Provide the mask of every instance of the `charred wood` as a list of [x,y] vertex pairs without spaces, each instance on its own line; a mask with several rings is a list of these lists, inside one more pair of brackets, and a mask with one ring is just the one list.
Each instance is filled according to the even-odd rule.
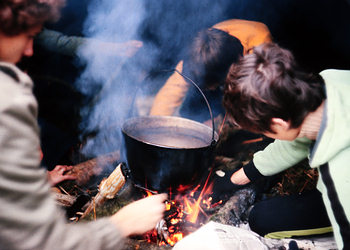
[[120,153],[121,152],[117,151],[86,161],[73,166],[72,170],[66,173],[68,174],[72,174],[77,176],[76,183],[80,186],[85,185],[93,176],[97,176],[102,173],[102,172],[106,166],[110,165],[116,162],[120,159]]

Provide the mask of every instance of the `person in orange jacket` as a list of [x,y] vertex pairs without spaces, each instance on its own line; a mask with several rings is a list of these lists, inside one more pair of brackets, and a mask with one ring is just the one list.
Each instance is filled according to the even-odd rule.
[[[221,22],[208,29],[199,32],[194,39],[188,49],[184,59],[177,63],[176,70],[193,80],[203,90],[210,90],[205,93],[213,110],[215,116],[224,112],[221,104],[222,94],[221,88],[229,68],[231,64],[236,62],[242,55],[246,54],[255,46],[272,41],[272,36],[267,26],[263,23],[252,21],[236,19]],[[174,115],[177,111],[188,117],[195,114],[201,114],[206,111],[201,112],[198,103],[202,102],[200,94],[194,91],[198,91],[190,85],[180,74],[174,72],[169,78],[157,94],[150,111],[150,115]],[[179,112],[181,106],[183,106]]]

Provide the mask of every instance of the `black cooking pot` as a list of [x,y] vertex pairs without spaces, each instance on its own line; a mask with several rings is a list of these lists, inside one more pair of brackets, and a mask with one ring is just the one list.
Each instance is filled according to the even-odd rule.
[[161,192],[176,192],[180,190],[184,191],[198,184],[202,178],[208,176],[213,159],[213,155],[218,136],[215,132],[214,120],[210,106],[207,99],[202,91],[197,84],[177,70],[175,69],[170,71],[175,71],[183,77],[197,89],[204,99],[208,107],[212,123],[212,128],[198,122],[184,118],[168,116],[153,116],[137,117],[129,119],[123,124],[122,131],[125,144],[125,153],[127,164],[130,170],[134,182],[143,187]]
[[213,129],[205,125],[185,118],[166,116],[146,116],[144,117],[135,117],[127,120],[122,127],[122,131],[125,143],[127,165],[130,169],[132,178],[135,183],[149,189],[162,192],[175,191],[180,189],[184,190],[198,184],[203,177],[208,175],[213,158],[213,152],[218,136]]

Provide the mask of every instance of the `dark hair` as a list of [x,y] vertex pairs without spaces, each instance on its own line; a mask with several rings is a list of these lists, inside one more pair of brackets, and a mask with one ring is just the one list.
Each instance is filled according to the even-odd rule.
[[6,35],[11,36],[17,35],[21,33],[25,32],[39,25],[41,25],[47,21],[56,21],[59,17],[59,12],[61,8],[64,4],[64,0],[1,0],[0,5],[0,32]]
[[306,73],[298,69],[293,56],[290,51],[280,48],[277,44],[269,43],[254,48],[252,53],[245,56],[236,64],[231,66],[227,77],[225,86],[223,104],[229,115],[237,125],[244,129],[259,133],[266,132],[275,132],[271,130],[271,119],[275,117],[291,122],[291,127],[296,128],[300,126],[308,113],[315,111],[321,104],[325,98],[324,87],[324,82],[320,75],[315,75]]
[[187,51],[184,60],[184,68],[183,73],[199,84],[200,87],[205,88],[221,83],[223,84],[230,65],[238,60],[243,54],[243,47],[239,40],[225,32],[214,28],[210,28],[199,32],[194,39]]

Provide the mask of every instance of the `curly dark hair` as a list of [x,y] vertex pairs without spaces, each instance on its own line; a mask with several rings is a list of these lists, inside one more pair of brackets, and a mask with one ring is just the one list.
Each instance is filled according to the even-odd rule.
[[254,48],[251,54],[244,56],[238,63],[231,66],[226,80],[224,94],[223,104],[228,113],[229,117],[240,127],[250,131],[259,133],[270,132],[275,133],[271,129],[271,122],[272,118],[280,118],[291,123],[291,128],[296,128],[300,126],[307,115],[317,109],[325,98],[324,85],[324,81],[320,75],[306,73],[299,69],[291,52],[278,46],[277,44],[269,43]]
[[61,8],[64,4],[66,0],[0,0],[0,32],[6,35],[11,36],[17,35],[21,33],[25,32],[39,25],[41,25],[47,21],[56,21],[59,17],[59,13]]

